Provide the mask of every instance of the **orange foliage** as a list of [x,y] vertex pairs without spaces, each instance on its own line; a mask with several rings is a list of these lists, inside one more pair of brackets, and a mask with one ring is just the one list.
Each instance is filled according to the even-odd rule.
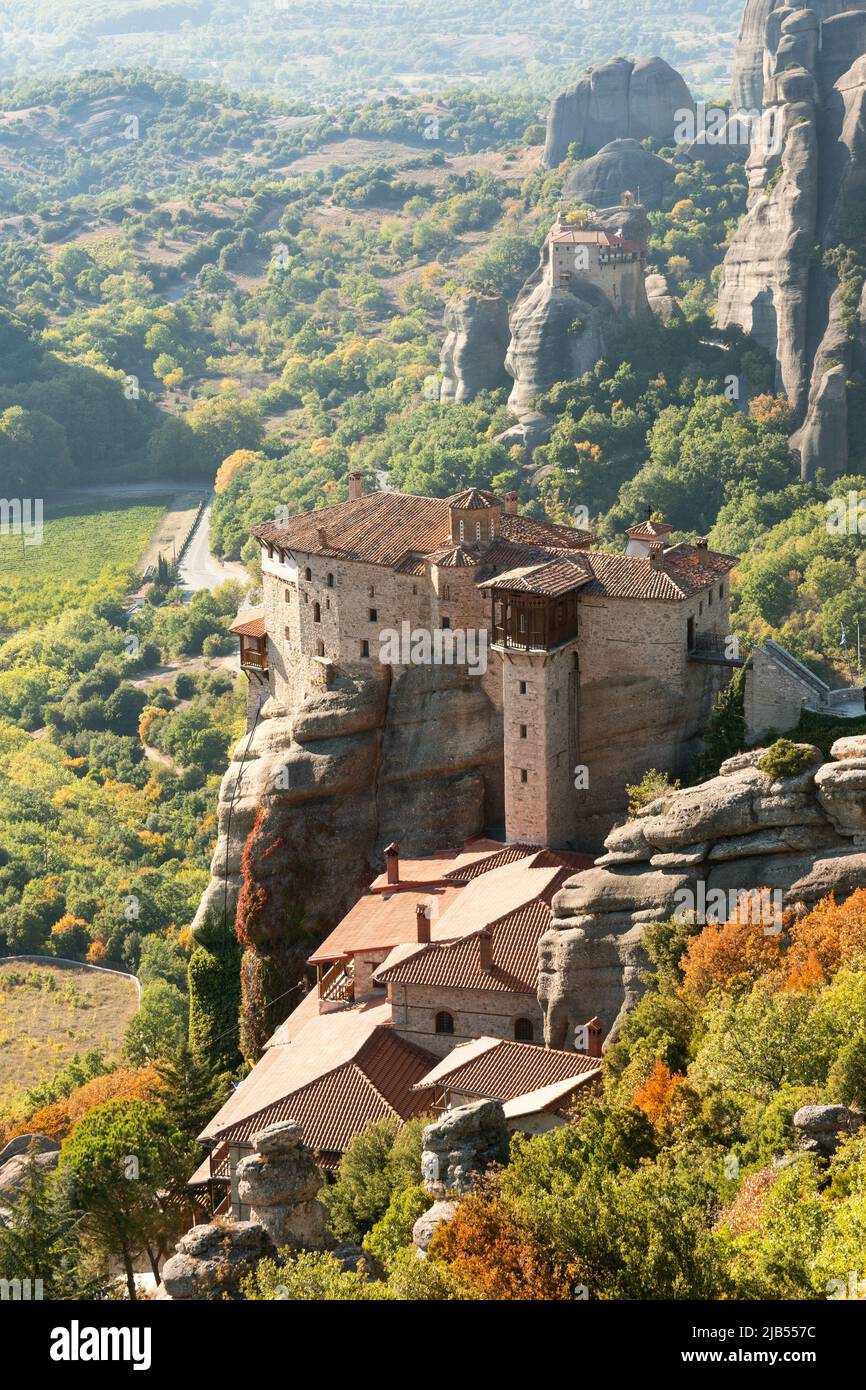
[[68,1097],[40,1109],[23,1121],[18,1121],[10,1131],[10,1137],[23,1133],[37,1132],[60,1141],[67,1136],[77,1121],[96,1107],[109,1100],[118,1099],[153,1099],[159,1078],[155,1070],[150,1067],[120,1068],[106,1075],[94,1077],[72,1092]]
[[866,888],[855,891],[843,904],[838,904],[832,896],[823,899],[809,912],[790,926],[791,944],[787,953],[785,987],[792,990],[803,989],[823,984],[845,964],[866,953]]
[[767,935],[761,923],[732,920],[722,924],[707,924],[700,933],[689,941],[681,963],[683,971],[685,990],[704,999],[714,988],[727,989],[746,988],[758,979],[779,968],[782,957],[781,935]]
[[481,1299],[497,1301],[557,1301],[573,1299],[575,1285],[579,1282],[576,1268],[555,1262],[551,1253],[517,1220],[504,1199],[498,1195],[472,1194],[460,1200],[454,1220],[440,1225],[431,1244],[431,1254],[448,1260],[455,1275]]
[[261,456],[254,451],[247,449],[237,449],[225,458],[217,470],[214,483],[214,489],[217,494],[224,492],[236,476],[245,468],[256,461]]
[[670,1068],[659,1059],[655,1063],[648,1077],[635,1091],[632,1100],[633,1105],[644,1113],[653,1125],[658,1125],[666,1119],[672,1107],[677,1100],[685,1082],[684,1076],[671,1072]]
[[106,946],[102,941],[96,940],[89,945],[86,955],[86,958],[89,963],[99,965],[107,959],[108,953]]

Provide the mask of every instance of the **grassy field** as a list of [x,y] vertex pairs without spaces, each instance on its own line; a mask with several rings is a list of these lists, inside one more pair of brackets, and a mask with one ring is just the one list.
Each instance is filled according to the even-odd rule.
[[21,535],[0,534],[0,629],[16,630],[102,598],[121,599],[134,584],[134,569],[171,498],[96,500],[51,510],[45,517],[41,544],[24,545]]
[[118,1054],[126,1024],[138,1009],[137,989],[132,980],[79,965],[65,965],[47,961],[41,964],[0,960],[0,1103],[52,1076],[74,1056],[99,1045],[109,1058]]

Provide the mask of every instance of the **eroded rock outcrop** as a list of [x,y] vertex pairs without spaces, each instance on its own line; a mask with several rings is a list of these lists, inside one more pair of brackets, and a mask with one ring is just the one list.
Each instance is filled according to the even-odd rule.
[[472,400],[480,391],[496,389],[511,384],[504,363],[510,337],[507,305],[502,295],[484,295],[462,290],[448,301],[445,311],[446,336],[440,355],[442,378],[440,399],[461,402]]
[[604,145],[597,153],[578,164],[568,176],[563,187],[563,195],[592,205],[606,208],[612,203],[620,201],[624,192],[639,189],[641,202],[644,207],[657,208],[673,186],[677,171],[672,164],[647,150],[635,139],[621,138]]
[[605,841],[606,852],[593,867],[569,880],[553,900],[554,922],[539,946],[539,997],[545,1016],[545,1042],[556,1047],[574,1046],[574,1029],[597,1013],[608,1035],[615,1035],[622,1017],[642,993],[641,973],[649,967],[641,936],[646,924],[686,912],[698,921],[727,920],[750,894],[747,907],[778,932],[784,910],[803,911],[831,892],[840,900],[866,884],[866,736],[837,740],[826,765],[817,749],[801,744],[803,768],[794,775],[774,778],[759,766],[766,750],[754,750],[723,762],[718,776],[698,786],[674,792],[647,805],[635,818],[614,829]]
[[[481,833],[486,817],[495,816],[501,799],[501,719],[480,682],[456,666],[409,667],[397,680],[390,680],[387,666],[368,680],[341,675],[329,689],[309,690],[294,710],[271,699],[263,705],[254,733],[239,740],[221,786],[218,814],[218,839],[211,866],[212,878],[196,913],[194,931],[208,916],[236,921],[241,942],[271,970],[273,994],[281,994],[302,978],[310,946],[323,937],[358,898],[382,863],[382,849],[396,838],[406,854],[423,854]],[[265,1021],[268,1034],[281,1018],[272,1014]],[[245,995],[253,985],[245,959]],[[334,845],[339,845],[339,872],[334,872]],[[450,729],[447,742],[439,736],[442,726]]]
[[638,141],[651,137],[661,141],[670,141],[680,112],[694,108],[692,98],[683,77],[660,57],[637,60],[617,58],[598,66],[589,76],[558,94],[554,99],[549,113],[543,163],[548,168],[554,168],[565,158],[569,145],[575,144],[588,154],[612,140],[629,137]]
[[514,381],[508,405],[519,414],[525,411],[537,397],[561,380],[571,380],[590,370],[605,352],[605,330],[613,317],[612,308],[599,290],[574,276],[575,290],[552,287],[539,271],[524,287],[511,315],[511,339],[504,365]]
[[176,1252],[164,1265],[159,1298],[175,1300],[209,1300],[238,1297],[242,1280],[252,1272],[259,1260],[283,1250],[321,1250],[337,1246],[326,1226],[326,1210],[316,1197],[325,1180],[309,1148],[304,1144],[302,1127],[290,1121],[273,1124],[252,1137],[253,1152],[237,1164],[238,1198],[252,1210],[249,1221],[221,1220],[191,1228],[177,1243]]
[[492,1163],[503,1162],[507,1156],[509,1139],[502,1103],[496,1100],[484,1100],[446,1111],[441,1118],[424,1128],[421,1164],[423,1184],[427,1191],[440,1202],[453,1193],[461,1194],[470,1191],[477,1176]]
[[820,468],[829,476],[845,474],[848,464],[847,382],[853,370],[863,371],[856,315],[846,302],[851,286],[841,284],[835,248],[852,242],[851,214],[861,201],[866,174],[866,5],[837,5],[826,0],[798,9],[757,0],[747,8],[735,77],[735,100],[765,111],[748,156],[749,211],[734,236],[725,259],[718,314],[719,326],[737,324],[753,334],[776,360],[776,389],[784,391],[793,409],[792,447],[799,452],[802,477],[811,479]]
[[826,1159],[832,1157],[842,1140],[859,1129],[866,1120],[866,1115],[840,1104],[815,1104],[803,1106],[792,1116],[799,1150]]

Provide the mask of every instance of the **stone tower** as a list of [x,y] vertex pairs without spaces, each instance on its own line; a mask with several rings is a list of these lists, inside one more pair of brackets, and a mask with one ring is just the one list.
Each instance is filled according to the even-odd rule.
[[587,580],[586,571],[573,561],[562,559],[502,575],[490,584],[493,600],[493,650],[501,654],[504,743],[504,775],[506,840],[563,848],[574,840],[577,827],[578,789],[584,785],[580,766],[579,723],[578,590]]

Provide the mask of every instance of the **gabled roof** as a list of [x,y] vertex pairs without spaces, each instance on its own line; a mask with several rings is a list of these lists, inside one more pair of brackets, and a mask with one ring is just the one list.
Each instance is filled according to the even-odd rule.
[[333,1166],[354,1135],[374,1121],[389,1118],[405,1121],[426,1108],[426,1099],[415,1091],[414,1084],[425,1072],[433,1059],[430,1053],[396,1034],[390,1027],[380,1026],[372,1033],[353,1058],[218,1132],[219,1143],[246,1143],[256,1133],[272,1124],[292,1120],[303,1126],[305,1142],[320,1153],[324,1166]]
[[670,534],[672,527],[666,522],[649,519],[627,530],[626,534],[633,539],[646,540],[650,541],[663,538]]
[[445,1089],[486,1099],[498,1099],[504,1102],[551,1085],[573,1079],[576,1085],[601,1074],[601,1059],[534,1044],[484,1037],[456,1048],[415,1084],[415,1089]]
[[263,638],[266,633],[264,606],[260,607],[240,610],[229,631],[237,635]]
[[640,243],[626,239],[608,229],[579,229],[566,226],[552,228],[548,239],[558,244],[589,245],[638,253],[645,252],[646,248]]
[[680,601],[700,592],[727,574],[737,563],[736,558],[687,545],[681,545],[664,550],[654,566],[650,558],[587,551],[583,559],[593,577],[582,590],[583,595],[600,597]]
[[507,590],[511,592],[523,592],[535,595],[557,597],[582,587],[590,582],[591,576],[585,565],[565,557],[549,560],[545,563],[519,567],[506,571],[485,584],[485,588]]
[[488,971],[481,968],[479,946],[480,931],[451,942],[432,942],[415,950],[411,955],[392,964],[388,960],[375,972],[378,982],[406,985],[433,985],[441,988],[486,990],[535,994],[537,986],[538,941],[551,924],[551,909],[544,900],[534,900],[483,929],[492,937],[492,966]]

